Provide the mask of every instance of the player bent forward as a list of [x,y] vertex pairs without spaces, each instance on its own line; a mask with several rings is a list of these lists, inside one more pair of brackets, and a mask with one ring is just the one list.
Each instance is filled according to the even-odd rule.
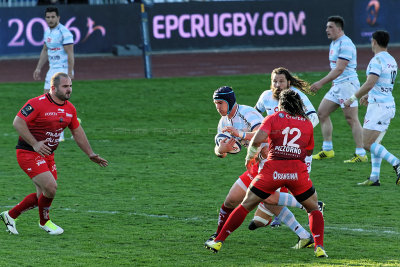
[[29,100],[18,113],[14,120],[13,124],[19,135],[17,147],[17,159],[21,168],[31,179],[36,188],[36,192],[27,195],[22,201],[9,211],[3,211],[0,216],[10,234],[18,234],[16,227],[15,219],[22,213],[33,208],[38,207],[39,211],[39,227],[52,235],[57,235],[62,234],[64,230],[50,220],[49,211],[57,189],[57,171],[54,159],[54,152],[58,146],[60,133],[67,127],[70,129],[75,141],[84,153],[88,155],[89,159],[103,167],[108,165],[108,161],[94,153],[84,132],[77,119],[77,115],[75,107],[67,100],[71,97],[72,87],[72,83],[70,77],[65,73],[55,73],[51,80],[51,88],[50,92],[35,98]]
[[[227,138],[218,145],[220,146],[215,146],[215,154],[219,157],[226,157],[228,152],[233,149],[232,145],[238,140],[242,146],[246,147],[256,131],[260,126],[263,119],[262,115],[253,108],[245,105],[239,105],[236,101],[235,93],[229,86],[224,86],[219,88],[214,92],[213,97],[214,103],[218,112],[221,116],[218,126],[218,134],[229,132],[233,138]],[[314,241],[312,235],[303,228],[298,222],[293,214],[288,208],[281,206],[303,207],[294,198],[291,194],[276,192],[273,201],[269,199],[270,203],[260,203],[259,207],[256,212],[256,221],[267,225],[271,222],[272,216],[280,216],[288,227],[298,235],[298,243],[292,248],[299,249],[313,245]],[[230,214],[244,199],[247,189],[251,182],[258,172],[258,164],[255,164],[250,171],[249,169],[241,175],[232,186],[220,209],[218,221],[218,226],[216,232],[212,234],[209,240],[213,240],[220,232]],[[260,226],[253,222],[249,225],[249,229],[253,230]],[[279,200],[283,205],[278,207],[274,204],[279,204]]]
[[280,94],[279,101],[279,112],[265,118],[261,126],[252,139],[250,143],[246,160],[246,168],[250,169],[254,163],[255,157],[261,144],[268,138],[269,147],[268,160],[263,167],[250,186],[245,198],[242,202],[231,214],[215,240],[211,240],[205,243],[207,248],[216,252],[220,250],[225,239],[241,225],[248,213],[256,207],[260,202],[269,198],[275,191],[279,187],[286,186],[306,209],[309,215],[310,229],[313,235],[315,242],[315,248],[314,252],[316,257],[328,257],[323,247],[324,227],[324,221],[323,216],[318,207],[318,201],[315,189],[310,179],[304,159],[306,155],[311,155],[314,147],[313,128],[303,109],[303,104],[298,94],[291,90],[286,90]]

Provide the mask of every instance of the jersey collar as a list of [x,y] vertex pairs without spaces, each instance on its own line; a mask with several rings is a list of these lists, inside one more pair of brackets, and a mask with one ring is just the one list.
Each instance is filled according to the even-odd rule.
[[46,93],[46,96],[49,101],[54,104],[58,106],[64,106],[65,105],[67,101],[63,101],[65,102],[63,104],[59,104],[54,101],[49,93]]

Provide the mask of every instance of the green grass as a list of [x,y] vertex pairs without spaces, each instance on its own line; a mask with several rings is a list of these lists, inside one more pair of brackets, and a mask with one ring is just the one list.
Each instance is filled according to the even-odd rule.
[[[325,222],[325,245],[329,259],[315,259],[311,249],[297,251],[290,249],[298,239],[286,226],[276,229],[266,228],[255,231],[246,230],[252,214],[250,214],[242,226],[227,239],[220,253],[214,254],[203,248],[203,243],[216,229],[218,210],[232,184],[244,170],[244,152],[221,160],[213,154],[214,138],[219,117],[212,102],[212,91],[222,85],[233,85],[239,103],[254,106],[261,92],[269,87],[269,78],[264,75],[137,80],[95,81],[75,81],[72,101],[77,108],[83,126],[94,150],[110,161],[109,167],[102,169],[91,162],[79,149],[73,140],[68,140],[60,145],[56,153],[58,172],[58,192],[52,206],[51,219],[66,230],[62,236],[49,236],[37,226],[38,220],[37,210],[28,211],[20,216],[17,225],[20,235],[14,236],[0,231],[0,266],[139,266],[400,266],[398,250],[400,238],[399,188],[395,186],[395,177],[391,166],[387,162],[382,163],[381,187],[365,188],[356,187],[356,183],[364,180],[370,173],[370,164],[344,165],[343,160],[351,157],[354,152],[354,144],[348,127],[340,110],[333,114],[335,158],[327,161],[314,161],[311,176],[321,200],[326,203]],[[16,133],[12,126],[14,116],[27,100],[41,92],[42,83],[1,84],[0,143],[0,210],[7,210],[35,190],[34,186],[17,164],[15,156]],[[400,123],[397,116],[393,121],[382,143],[394,154],[400,155],[398,140]],[[313,83],[325,73],[297,73],[300,77]],[[298,220],[306,227],[307,217],[304,211],[292,209]],[[329,87],[325,86],[323,91],[310,98],[316,108]],[[315,130],[315,150],[319,150],[322,140],[319,125]],[[362,121],[366,109],[362,107],[359,114]],[[360,73],[363,82],[365,74]]]

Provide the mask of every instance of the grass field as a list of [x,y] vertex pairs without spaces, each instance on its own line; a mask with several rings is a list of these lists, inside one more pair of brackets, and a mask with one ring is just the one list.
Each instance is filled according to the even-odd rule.
[[[82,153],[73,140],[67,140],[60,145],[56,153],[59,180],[57,195],[52,206],[51,219],[66,230],[62,236],[50,236],[38,227],[37,209],[22,214],[17,222],[18,236],[0,232],[0,266],[311,266],[400,266],[399,246],[400,232],[399,188],[395,186],[395,177],[391,166],[383,161],[381,176],[381,187],[362,188],[355,185],[369,176],[370,164],[344,165],[343,160],[352,157],[354,146],[350,131],[340,110],[333,114],[335,159],[320,162],[314,161],[311,176],[321,200],[326,203],[325,218],[325,245],[329,259],[314,259],[312,249],[294,250],[290,249],[298,239],[286,226],[278,229],[264,228],[252,232],[247,229],[252,213],[240,228],[228,238],[220,252],[216,255],[203,248],[203,243],[216,229],[218,210],[232,184],[244,170],[244,152],[224,159],[217,158],[213,152],[215,134],[219,116],[212,101],[212,91],[222,85],[231,85],[235,90],[239,103],[254,106],[260,94],[269,87],[269,78],[264,75],[112,81],[75,81],[72,99],[94,150],[110,162],[109,167],[102,169],[93,163]],[[41,92],[42,83],[1,84],[0,143],[0,210],[8,210],[34,190],[32,183],[19,167],[15,157],[16,132],[12,126],[13,117],[27,100]],[[382,143],[396,155],[400,155],[399,136],[400,116],[396,116]],[[298,73],[300,77],[311,82],[318,80],[324,73]],[[304,211],[291,209],[299,221],[306,227],[307,217]],[[328,86],[323,91],[310,98],[316,109]],[[316,151],[321,148],[321,134],[319,126],[315,130]],[[360,120],[364,116],[365,108],[360,109]],[[361,81],[366,79],[364,73],[360,73]],[[394,92],[398,96],[399,82]]]

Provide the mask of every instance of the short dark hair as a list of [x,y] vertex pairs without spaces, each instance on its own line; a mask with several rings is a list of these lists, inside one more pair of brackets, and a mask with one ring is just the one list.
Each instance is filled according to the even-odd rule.
[[376,41],[379,46],[385,48],[387,47],[390,40],[390,37],[388,32],[384,30],[377,30],[372,34],[372,38]]
[[62,72],[58,72],[54,74],[51,78],[51,86],[53,86],[57,88],[59,87],[60,83],[61,77],[67,78],[69,77],[68,74]]
[[53,7],[54,6],[50,7],[47,7],[45,11],[45,17],[47,13],[51,12],[55,12],[57,16],[59,16],[59,12],[57,7]]
[[344,21],[343,17],[336,15],[337,16],[332,16],[328,17],[328,22],[334,22],[338,28],[339,26],[343,31],[344,27]]

